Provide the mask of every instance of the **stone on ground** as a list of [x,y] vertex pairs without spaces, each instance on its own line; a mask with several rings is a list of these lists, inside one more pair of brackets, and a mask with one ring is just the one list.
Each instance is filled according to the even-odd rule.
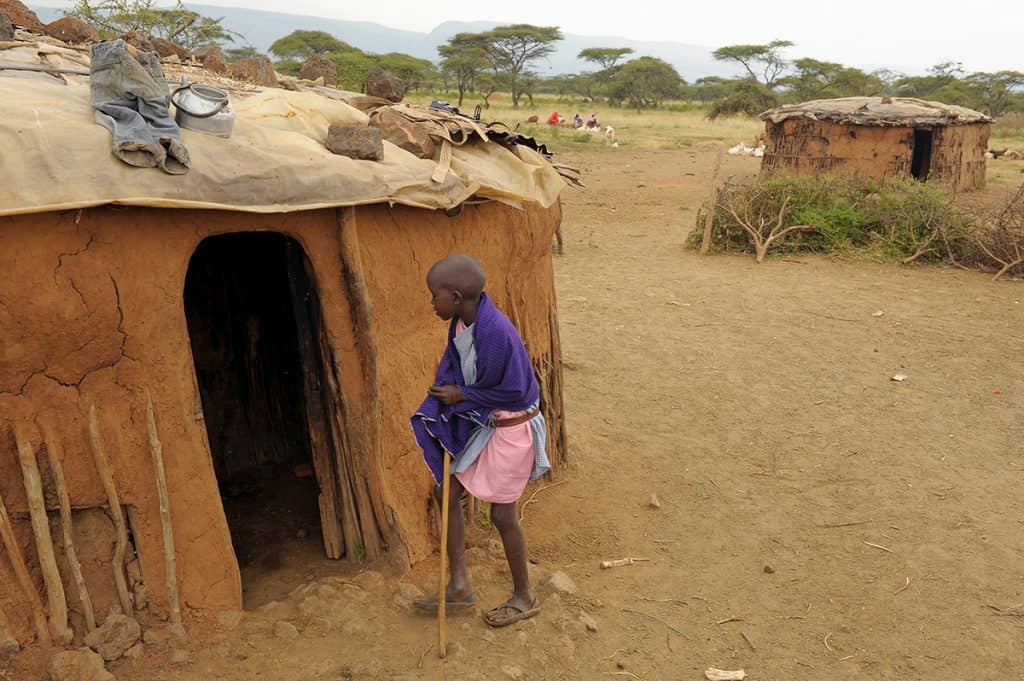
[[97,652],[105,661],[112,661],[117,659],[130,649],[140,639],[141,631],[137,621],[122,614],[111,614],[105,620],[101,626],[85,636],[84,640],[85,644]]
[[300,70],[299,77],[306,80],[315,81],[319,78],[323,78],[324,85],[334,87],[338,85],[338,81],[337,68],[335,63],[318,54],[314,53],[309,56],[303,64]]
[[285,621],[279,621],[274,626],[274,635],[278,638],[284,640],[293,640],[298,639],[300,635],[298,630],[292,623]]
[[519,681],[525,678],[525,672],[521,667],[513,665],[507,665],[502,667],[502,672],[505,676],[514,681]]
[[223,52],[217,45],[205,45],[194,50],[193,56],[200,61],[205,69],[217,73],[225,73],[227,70],[227,63]]
[[268,56],[260,55],[254,58],[242,59],[228,64],[228,73],[234,78],[248,81],[257,85],[269,87],[276,86],[277,82],[276,74],[272,63]]
[[151,42],[155,51],[161,58],[166,58],[175,56],[180,60],[186,59],[188,51],[181,46],[167,39],[156,37],[152,37]]
[[[432,158],[435,151],[435,144],[429,135],[420,127],[404,118],[386,109],[381,109],[371,116],[370,125],[380,129],[383,139],[421,158]],[[482,549],[473,547],[467,550],[467,559],[471,552],[487,553]]]
[[105,669],[103,658],[88,648],[58,652],[51,660],[47,670],[49,681],[116,681],[115,677]]
[[547,583],[556,592],[569,595],[573,595],[577,593],[577,587],[572,579],[565,573],[561,571],[557,571],[552,574]]

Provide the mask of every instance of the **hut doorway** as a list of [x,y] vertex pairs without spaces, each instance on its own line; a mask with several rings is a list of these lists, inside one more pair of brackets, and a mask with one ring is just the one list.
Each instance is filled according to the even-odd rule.
[[209,443],[224,509],[241,572],[247,607],[272,598],[273,594],[258,595],[267,582],[293,581],[286,574],[297,573],[299,581],[312,562],[341,557],[340,529],[334,504],[337,480],[331,448],[329,405],[320,386],[324,365],[322,351],[315,339],[323,335],[320,306],[308,258],[298,242],[277,232],[244,232],[209,237],[199,244],[189,263],[184,290],[184,304]]
[[911,172],[912,177],[919,180],[926,180],[930,171],[930,167],[932,155],[933,139],[933,131],[930,129],[914,129],[914,140],[912,153]]

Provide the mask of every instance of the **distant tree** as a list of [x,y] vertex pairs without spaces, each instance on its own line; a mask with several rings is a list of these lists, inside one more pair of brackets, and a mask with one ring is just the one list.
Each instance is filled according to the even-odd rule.
[[581,50],[577,56],[577,58],[599,65],[602,71],[614,68],[618,61],[634,53],[633,49],[628,47],[616,48],[607,48],[595,47]]
[[704,104],[723,98],[728,94],[730,86],[728,80],[724,78],[716,76],[708,76],[697,79],[690,88],[690,94]]
[[768,86],[753,78],[745,77],[726,81],[728,89],[725,96],[715,101],[708,112],[708,118],[713,120],[719,117],[739,114],[754,116],[779,104],[778,95]]
[[180,1],[172,8],[159,7],[154,0],[78,0],[65,14],[79,19],[93,27],[105,38],[115,38],[132,31],[137,31],[174,42],[189,50],[204,44],[224,44],[244,36],[223,26],[223,18],[206,17],[186,8]]
[[616,71],[611,87],[611,94],[615,99],[629,102],[639,114],[644,107],[655,106],[665,99],[678,96],[685,82],[671,65],[657,58],[644,56],[625,63]]
[[260,54],[254,46],[250,45],[247,45],[242,47],[226,49],[224,50],[225,58],[230,62],[237,61],[243,59],[254,58]]
[[323,31],[297,30],[277,40],[270,46],[269,51],[280,59],[287,59],[304,60],[314,53],[322,55],[333,52],[345,52],[356,49],[346,43]]
[[407,90],[418,90],[425,89],[437,82],[438,76],[437,67],[430,61],[402,53],[389,53],[375,57],[377,66],[387,70],[401,78],[406,86]]
[[984,112],[993,117],[998,117],[1010,111],[1021,107],[1024,96],[1020,91],[1024,86],[1024,73],[1018,71],[1004,70],[993,73],[979,72],[970,74],[966,79],[966,84],[974,93],[972,106]]
[[793,73],[778,80],[779,84],[787,88],[789,98],[798,101],[804,101],[812,99],[857,96],[876,96],[885,89],[885,83],[877,77],[852,67],[848,67],[838,63],[821,61],[809,58],[802,58],[792,61]]
[[741,65],[752,79],[763,82],[765,86],[772,88],[778,79],[786,70],[788,62],[781,54],[782,49],[794,46],[793,42],[786,40],[774,40],[767,44],[746,44],[726,46],[719,48],[712,53],[715,59],[721,61],[732,61]]
[[502,82],[510,91],[514,108],[518,108],[521,97],[526,92],[525,86],[536,73],[533,68],[534,64],[555,51],[555,43],[563,38],[559,27],[544,27],[525,24],[502,26],[483,33],[486,56],[496,80]]
[[379,65],[373,56],[355,48],[351,48],[345,51],[325,53],[323,56],[334,63],[338,72],[339,88],[357,92],[363,89],[365,82],[366,72]]
[[483,71],[488,68],[489,63],[486,52],[486,40],[481,34],[467,33],[458,33],[447,41],[447,43],[438,47],[438,52],[441,57],[440,67],[443,74],[454,82],[459,93],[458,106],[462,106],[465,93],[473,91],[476,80]]

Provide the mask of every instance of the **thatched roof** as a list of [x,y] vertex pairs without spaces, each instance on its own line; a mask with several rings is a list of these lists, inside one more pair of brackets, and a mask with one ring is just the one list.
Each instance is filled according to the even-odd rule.
[[964,107],[911,98],[893,97],[850,97],[844,98],[817,100],[777,107],[761,114],[760,119],[777,124],[792,118],[803,118],[852,125],[895,127],[927,127],[981,123],[990,123],[994,120],[979,112]]
[[[181,136],[193,163],[186,175],[168,175],[157,169],[131,167],[111,155],[111,134],[95,122],[90,99],[88,50],[36,39],[0,45],[0,216],[82,208],[107,204],[187,208],[205,208],[268,213],[381,203],[442,210],[454,208],[471,198],[501,202],[517,207],[530,202],[550,206],[567,184],[560,175],[570,170],[552,163],[543,149],[499,124],[485,125],[460,116],[409,106],[389,107],[435,139],[438,149],[433,158],[420,158],[386,141],[382,161],[355,160],[331,153],[325,146],[328,124],[368,125],[368,113],[380,107],[363,96],[309,87],[294,91],[276,88],[231,87],[231,101],[237,117],[230,140],[182,129]],[[225,86],[221,79],[198,68],[186,75],[191,80]],[[441,148],[450,149],[450,161],[441,158]],[[18,69],[50,69],[51,73]]]

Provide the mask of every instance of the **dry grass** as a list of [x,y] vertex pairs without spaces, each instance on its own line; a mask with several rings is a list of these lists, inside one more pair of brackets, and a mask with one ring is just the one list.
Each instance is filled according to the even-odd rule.
[[[732,145],[742,141],[750,145],[763,130],[763,124],[758,120],[745,117],[727,118],[709,121],[703,111],[658,109],[637,114],[635,110],[609,106],[605,104],[577,103],[573,104],[551,98],[537,96],[534,107],[524,106],[514,110],[507,96],[497,100],[482,114],[485,119],[501,121],[513,127],[518,121],[522,133],[537,137],[555,151],[608,148],[603,135],[592,135],[575,131],[570,128],[548,126],[543,121],[556,109],[565,118],[570,118],[578,111],[585,119],[592,111],[596,113],[603,126],[610,125],[615,129],[619,149],[646,150],[687,148],[710,142],[723,142]],[[409,100],[427,105],[432,97],[414,94]],[[466,98],[463,111],[471,112],[475,103]],[[538,116],[540,124],[527,124],[525,119],[534,115]],[[452,97],[447,101],[454,102],[458,97]]]

